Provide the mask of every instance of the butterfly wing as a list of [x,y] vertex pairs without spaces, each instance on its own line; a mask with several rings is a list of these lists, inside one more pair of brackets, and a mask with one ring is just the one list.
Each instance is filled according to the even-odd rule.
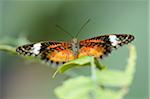
[[93,56],[97,58],[103,58],[103,56],[107,55],[115,48],[119,48],[117,47],[121,46],[125,44],[128,44],[130,42],[134,39],[134,36],[129,34],[112,34],[108,35],[105,35],[92,38],[81,41],[80,42],[80,46],[79,53],[78,57],[87,56]]
[[24,45],[17,48],[16,50],[19,54],[29,56],[37,56],[49,63],[57,63],[57,64],[66,62],[74,59],[74,55],[71,49],[71,44],[67,42],[61,42],[45,41],[47,42],[42,42],[30,44]]
[[[45,41],[47,42],[42,42],[25,45],[21,46],[16,49],[16,51],[22,55],[33,56],[39,56],[41,59],[46,61],[50,63],[58,63],[56,64],[62,63],[69,62],[67,61],[73,60],[76,58],[73,51],[72,50],[72,46],[70,43],[66,42],[61,42]],[[79,42],[79,46],[78,57],[87,56],[93,56],[97,58],[104,58],[102,57],[108,54],[111,53],[112,49],[117,48],[122,45],[127,44],[133,40],[134,38],[134,36],[133,35],[125,34],[112,34],[108,35],[105,35],[92,38],[84,40]]]

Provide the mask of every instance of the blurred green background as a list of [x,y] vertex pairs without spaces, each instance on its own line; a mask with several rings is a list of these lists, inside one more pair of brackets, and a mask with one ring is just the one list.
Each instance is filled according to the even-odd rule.
[[[77,32],[83,23],[89,18],[91,18],[90,22],[81,32],[78,37],[79,40],[83,40],[91,37],[98,36],[105,34],[118,33],[126,33],[133,34],[135,37],[133,44],[135,44],[137,48],[138,54],[137,66],[135,75],[134,80],[129,93],[124,99],[148,99],[148,1],[146,0],[95,0],[87,1],[89,0],[74,1],[76,0],[68,1],[62,0],[42,1],[30,0],[26,1],[20,0],[15,1],[13,0],[7,1],[0,1],[0,38],[1,40],[7,37],[18,38],[21,33],[28,38],[31,42],[37,42],[43,40],[52,40],[67,41],[71,39],[71,38],[60,30],[55,27],[56,23],[63,27],[67,30],[73,35]],[[54,80],[51,77],[55,70],[50,67],[34,62],[28,61],[18,56],[11,55],[4,52],[0,52],[1,60],[1,79],[2,99],[56,99],[53,90],[59,85],[66,79],[66,75],[58,75]],[[127,45],[113,52],[110,56],[105,58],[102,62],[111,69],[123,69],[127,61],[128,53]],[[88,74],[89,68],[76,69],[76,73],[84,75]]]

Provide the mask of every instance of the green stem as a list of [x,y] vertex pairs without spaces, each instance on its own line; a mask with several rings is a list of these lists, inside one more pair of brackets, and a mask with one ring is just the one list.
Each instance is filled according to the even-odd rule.
[[96,65],[94,60],[95,60],[93,56],[91,59],[91,70],[90,68],[91,72],[91,78],[93,82],[93,87],[94,85],[93,89],[89,95],[89,99],[96,99],[95,96],[95,89],[97,88],[97,84],[96,80],[97,82],[96,69]]
[[8,52],[15,54],[16,54],[15,47],[14,47],[7,45],[0,45],[0,50]]
[[125,72],[129,75],[129,74],[132,75],[135,73],[136,59],[137,59],[136,48],[132,45],[130,45],[129,48],[130,52],[129,50],[129,57],[127,65]]
[[94,57],[92,57],[91,64],[91,77],[94,83],[96,83],[96,78],[97,80],[96,73],[96,66],[94,61]]

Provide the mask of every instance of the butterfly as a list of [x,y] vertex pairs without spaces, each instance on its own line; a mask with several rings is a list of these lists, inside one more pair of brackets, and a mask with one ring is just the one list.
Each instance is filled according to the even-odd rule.
[[15,51],[22,55],[31,56],[40,57],[40,59],[45,61],[50,64],[54,64],[58,66],[58,65],[63,64],[72,60],[85,56],[93,56],[98,59],[102,59],[105,55],[106,56],[113,51],[112,50],[117,48],[125,44],[127,44],[134,40],[134,36],[129,34],[110,34],[106,35],[103,35],[99,36],[84,40],[79,41],[75,38],[67,42],[51,41],[44,41],[36,43],[29,44],[17,47]]

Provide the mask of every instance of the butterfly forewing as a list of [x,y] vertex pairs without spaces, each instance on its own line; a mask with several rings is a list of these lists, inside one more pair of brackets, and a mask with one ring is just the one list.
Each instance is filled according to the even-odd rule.
[[22,55],[33,56],[38,56],[39,55],[44,51],[50,46],[57,46],[61,44],[60,42],[55,42],[49,41],[51,42],[48,41],[44,41],[46,42],[41,42],[29,44],[21,46],[20,46],[15,50]]

